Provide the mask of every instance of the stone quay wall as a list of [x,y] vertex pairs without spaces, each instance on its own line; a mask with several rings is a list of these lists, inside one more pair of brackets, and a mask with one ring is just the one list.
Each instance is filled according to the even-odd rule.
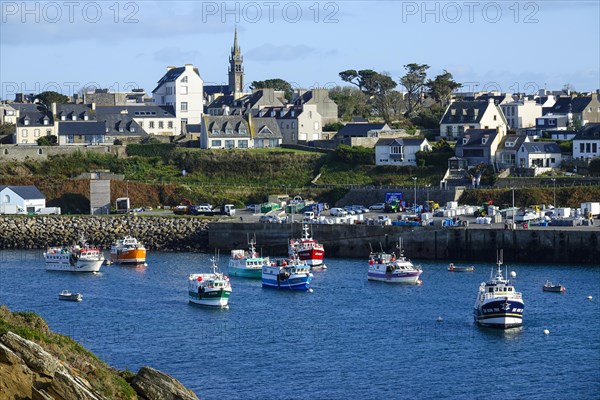
[[207,242],[207,225],[206,220],[195,218],[159,217],[143,217],[128,215],[118,216],[8,216],[0,218],[0,249],[44,249],[48,246],[63,246],[78,243],[83,234],[88,244],[98,246],[103,249],[108,249],[116,240],[128,235],[136,237],[149,249],[168,251],[205,251]]

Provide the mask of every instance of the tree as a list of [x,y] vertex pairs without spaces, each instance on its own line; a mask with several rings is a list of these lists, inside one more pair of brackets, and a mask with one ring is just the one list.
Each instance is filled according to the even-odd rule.
[[34,97],[38,100],[44,105],[49,108],[52,103],[63,104],[68,103],[69,97],[54,91],[47,91],[39,94]]
[[330,97],[338,106],[338,117],[345,121],[350,121],[353,116],[359,116],[368,117],[370,113],[366,95],[361,91],[359,89],[348,86],[342,87],[338,86],[331,89],[329,93]]
[[428,93],[444,108],[449,104],[451,97],[453,91],[463,86],[462,84],[455,82],[453,78],[452,74],[444,70],[444,73],[435,77],[434,80],[427,80],[426,86],[428,89]]
[[293,90],[292,85],[288,82],[284,80],[279,78],[269,79],[262,81],[253,81],[250,86],[251,90],[258,89],[263,89],[270,88],[275,90],[279,90],[284,92],[286,100],[289,101],[291,100],[293,94]]
[[13,134],[16,132],[16,128],[15,124],[5,123],[7,124],[0,124],[0,135],[8,135]]
[[430,67],[425,64],[420,64],[412,63],[404,66],[407,71],[405,75],[400,78],[400,84],[405,87],[407,93],[406,97],[407,103],[407,116],[409,117],[414,115],[414,113],[418,111],[422,103],[422,94],[425,88],[426,72]]
[[367,104],[370,104],[387,123],[390,123],[389,106],[390,100],[388,96],[391,90],[398,86],[387,73],[379,73],[373,70],[347,70],[339,73],[340,78],[344,81],[352,84],[358,87],[367,97]]
[[58,144],[57,140],[57,136],[53,135],[48,135],[50,136],[45,136],[38,139],[37,142],[38,146],[55,146]]

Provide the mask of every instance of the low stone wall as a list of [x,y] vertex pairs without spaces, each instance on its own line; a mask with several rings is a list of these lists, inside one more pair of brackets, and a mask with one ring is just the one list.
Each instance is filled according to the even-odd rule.
[[77,243],[83,234],[89,244],[96,245],[106,250],[117,240],[126,235],[134,236],[143,243],[149,249],[168,251],[207,251],[207,221],[198,218],[156,217],[142,217],[141,216],[81,216],[77,217],[61,216],[38,216],[32,217],[24,216],[0,217],[0,249],[44,249],[48,246],[61,246]]
[[117,155],[119,157],[126,157],[126,146],[87,145],[51,146],[23,145],[6,145],[4,144],[0,146],[0,162],[19,161],[31,160],[40,161],[47,160],[48,156],[67,155],[78,152],[93,152],[103,154]]

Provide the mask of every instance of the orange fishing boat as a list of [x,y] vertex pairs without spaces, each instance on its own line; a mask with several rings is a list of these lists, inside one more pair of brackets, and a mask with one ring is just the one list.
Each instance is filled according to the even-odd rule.
[[141,243],[134,237],[127,236],[122,239],[117,241],[111,248],[110,253],[110,258],[113,263],[128,264],[135,264],[137,265],[146,263],[146,249],[142,243]]

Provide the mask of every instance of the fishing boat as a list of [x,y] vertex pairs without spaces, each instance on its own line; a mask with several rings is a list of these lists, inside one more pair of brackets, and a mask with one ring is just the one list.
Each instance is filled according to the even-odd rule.
[[291,239],[288,248],[288,253],[291,258],[295,252],[301,260],[305,261],[309,266],[314,268],[323,266],[324,246],[313,239],[310,233],[308,224],[303,224],[303,233],[301,239]]
[[473,266],[457,266],[453,264],[455,263],[450,263],[448,267],[448,271],[453,272],[472,272],[475,270]]
[[98,272],[105,260],[104,255],[97,247],[88,246],[82,237],[81,244],[67,247],[49,247],[43,255],[45,260],[45,269],[49,271],[87,272]]
[[138,241],[135,237],[126,236],[122,239],[117,240],[115,244],[113,244],[110,250],[110,258],[112,263],[121,264],[128,264],[143,265],[146,261],[146,249],[143,244]]
[[482,326],[498,328],[504,329],[518,327],[522,326],[522,316],[524,308],[524,304],[522,294],[516,291],[514,287],[508,279],[504,278],[502,271],[502,251],[500,251],[497,261],[496,270],[492,269],[490,279],[486,282],[481,282],[474,308],[474,314],[475,322]]
[[378,252],[371,251],[369,257],[368,276],[368,280],[407,284],[420,284],[421,282],[419,278],[422,273],[420,266],[414,266],[410,259],[404,256],[401,241],[398,246],[399,254],[397,257],[394,253],[387,253],[382,250]]
[[561,293],[566,291],[566,289],[563,285],[557,284],[559,285],[553,285],[551,281],[547,280],[543,287],[543,291],[550,292],[561,292]]
[[262,267],[262,286],[267,287],[286,290],[290,290],[313,291],[310,288],[310,283],[313,279],[313,275],[310,271],[310,266],[304,260],[300,260],[297,254],[293,254],[289,259],[278,259],[273,261],[268,265]]
[[205,306],[220,307],[228,307],[228,302],[232,289],[229,278],[218,271],[216,260],[213,256],[211,260],[211,273],[190,274],[188,278],[188,292],[189,302]]
[[61,300],[70,301],[74,301],[79,302],[83,300],[83,296],[79,293],[72,293],[67,290],[64,290],[60,292],[58,297],[60,301]]
[[228,263],[228,269],[229,275],[248,278],[255,278],[260,279],[262,275],[262,267],[269,264],[269,257],[261,257],[255,249],[255,240],[249,240],[249,250],[237,249],[231,251],[231,256]]

